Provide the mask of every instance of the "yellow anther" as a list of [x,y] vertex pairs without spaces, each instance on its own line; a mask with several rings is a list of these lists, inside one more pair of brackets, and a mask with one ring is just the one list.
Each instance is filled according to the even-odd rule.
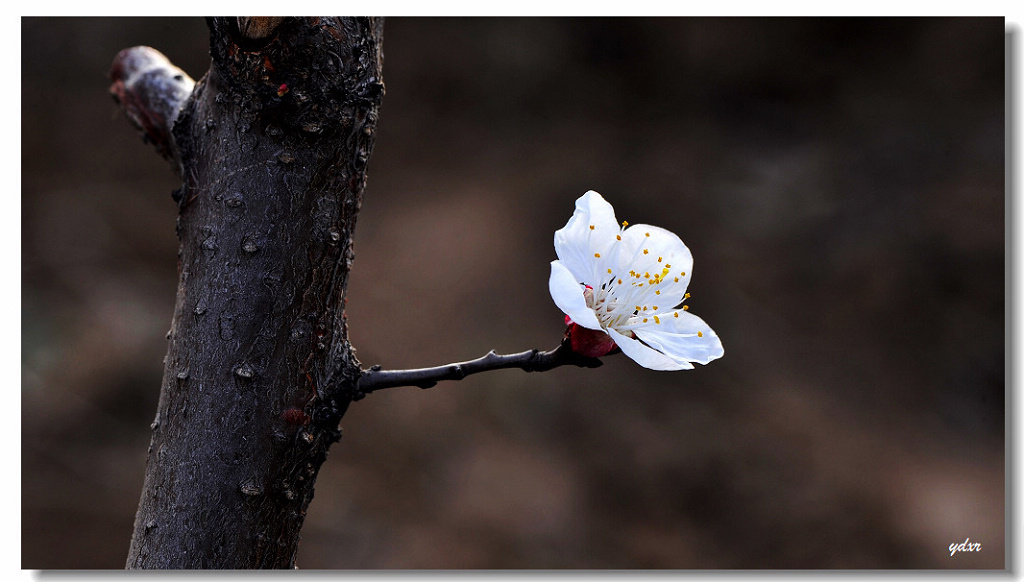
[[647,323],[648,322],[648,318],[643,318],[643,323]]
[[703,336],[702,332],[698,331],[697,333],[698,337],[703,337]]
[[676,318],[680,317],[679,316],[679,313],[677,312],[673,312],[673,316]]
[[609,269],[607,269],[607,271],[610,275],[612,272],[612,271],[609,267]]
[[645,234],[646,237],[650,237],[650,233],[648,232],[646,233]]
[[659,256],[657,260],[658,262],[662,262],[663,258]]
[[688,305],[684,305],[683,307],[682,305],[682,309],[685,310],[683,311],[688,310],[689,306]]
[[628,226],[628,222],[626,221],[622,221],[622,227],[624,228]]
[[617,240],[621,241],[621,235],[616,235]]
[[595,258],[599,258],[601,257],[600,253],[596,253],[594,254]]
[[649,253],[648,249],[644,249],[643,252],[645,255]]
[[636,307],[635,305],[635,310],[638,311],[642,310],[641,309],[641,306],[637,305]]
[[656,295],[660,295],[660,290],[657,290],[655,291]]
[[644,277],[649,279],[650,277],[650,276],[649,272],[645,272]]
[[589,228],[591,230],[595,230],[595,225],[590,225]]
[[689,298],[690,296],[690,292],[689,294],[688,292],[684,294],[684,299]]
[[622,279],[618,279],[617,282],[617,284],[622,284]]
[[670,269],[671,267],[671,265],[666,263],[666,269]]
[[658,306],[654,305],[656,306],[653,306],[654,311],[655,310],[658,310]]
[[685,272],[681,272],[680,276],[685,276],[686,274]]
[[674,282],[679,282],[679,277],[675,277],[674,280]]
[[654,316],[654,319],[656,324],[660,324],[660,320],[658,316]]

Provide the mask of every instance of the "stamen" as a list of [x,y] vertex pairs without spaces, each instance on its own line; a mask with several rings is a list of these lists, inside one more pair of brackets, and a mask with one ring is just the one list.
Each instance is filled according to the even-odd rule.
[[589,228],[591,230],[595,230],[595,225],[590,225]]
[[673,312],[673,316],[676,318],[680,317],[679,316],[679,313],[677,312]]
[[703,336],[702,332],[698,331],[697,333],[698,337],[703,337]]
[[682,309],[685,310],[683,311],[688,310],[689,306],[688,305],[684,305],[683,307],[682,305]]
[[622,227],[624,228],[628,226],[628,222],[626,221],[622,221]]
[[599,258],[601,257],[600,253],[596,253],[594,254],[595,258]]
[[657,260],[659,263],[663,261],[663,258],[659,256]]
[[643,251],[643,255],[644,253],[645,255],[649,253],[648,249],[644,249]]
[[656,324],[660,324],[660,320],[658,316],[654,316],[654,319]]

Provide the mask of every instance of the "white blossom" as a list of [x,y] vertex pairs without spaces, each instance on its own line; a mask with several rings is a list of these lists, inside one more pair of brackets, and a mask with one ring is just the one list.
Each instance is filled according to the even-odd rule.
[[590,191],[577,200],[574,213],[566,225],[555,233],[554,244],[558,259],[551,263],[549,289],[555,304],[566,314],[574,350],[592,357],[604,355],[616,347],[640,365],[653,370],[693,369],[693,362],[705,364],[724,355],[724,349],[716,333],[700,318],[688,312],[684,303],[689,296],[686,291],[692,272],[693,259],[689,250],[674,233],[656,226],[619,224],[611,205],[596,192]]

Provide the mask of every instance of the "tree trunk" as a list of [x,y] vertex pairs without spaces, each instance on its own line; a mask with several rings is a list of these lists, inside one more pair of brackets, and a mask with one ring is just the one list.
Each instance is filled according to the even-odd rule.
[[174,124],[173,133],[184,183],[179,193],[179,285],[145,479],[127,563],[128,568],[294,568],[300,529],[313,494],[315,478],[331,444],[340,438],[339,426],[361,372],[348,340],[343,307],[352,255],[352,237],[363,189],[383,87],[380,77],[382,22],[373,18],[245,19],[210,19],[212,67],[198,84]]

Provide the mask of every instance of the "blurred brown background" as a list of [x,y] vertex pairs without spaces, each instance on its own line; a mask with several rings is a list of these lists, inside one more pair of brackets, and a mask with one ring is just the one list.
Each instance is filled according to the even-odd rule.
[[[385,96],[357,238],[348,305],[352,339],[365,366],[417,367],[558,344],[564,325],[546,290],[553,236],[587,188],[600,191],[625,221],[653,223],[677,232],[696,256],[690,306],[724,338],[725,358],[689,372],[658,373],[616,355],[599,370],[559,369],[543,375],[501,370],[423,391],[409,387],[374,394],[350,407],[309,511],[299,555],[301,568],[1004,568],[1005,221],[1004,216],[1004,25],[1002,19],[391,19],[385,24]],[[22,490],[23,568],[122,568],[141,485],[176,288],[175,178],[162,160],[138,138],[107,95],[106,71],[117,50],[140,43],[155,46],[197,79],[209,66],[207,31],[203,19],[23,19],[22,24]],[[950,542],[982,542],[981,553],[949,555]]]

